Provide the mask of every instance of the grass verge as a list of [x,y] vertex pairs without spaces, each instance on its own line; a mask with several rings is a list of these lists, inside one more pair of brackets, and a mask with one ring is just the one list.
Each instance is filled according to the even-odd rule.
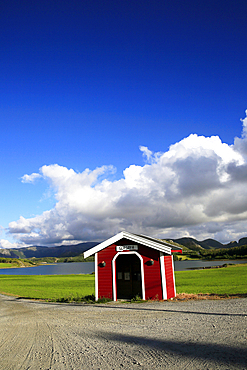
[[[56,302],[94,302],[94,275],[84,274],[86,275],[41,275],[37,276],[17,275],[0,275],[0,293],[7,294],[29,299],[37,299]],[[226,298],[236,296],[247,296],[247,264],[241,264],[218,269],[197,270],[189,271],[175,272],[176,286],[178,297],[182,299],[191,299],[196,297],[200,299],[204,299],[222,297]],[[102,303],[108,300],[103,298]]]

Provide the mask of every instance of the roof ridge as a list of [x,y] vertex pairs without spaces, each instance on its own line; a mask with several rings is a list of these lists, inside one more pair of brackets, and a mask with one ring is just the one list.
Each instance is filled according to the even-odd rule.
[[117,243],[120,239],[126,238],[138,243],[145,245],[148,247],[158,250],[165,253],[170,254],[173,247],[172,245],[166,242],[143,235],[134,234],[127,231],[121,231],[121,232],[115,235],[101,243],[95,246],[84,252],[84,257],[86,258],[113,244]]

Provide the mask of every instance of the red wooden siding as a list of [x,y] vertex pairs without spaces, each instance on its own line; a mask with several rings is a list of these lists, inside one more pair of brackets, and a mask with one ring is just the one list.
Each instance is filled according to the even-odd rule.
[[172,256],[164,256],[165,271],[166,279],[167,296],[167,300],[168,299],[175,297],[175,284],[173,270],[173,260]]
[[[108,246],[110,247],[104,249],[99,252],[98,253],[98,296],[99,298],[103,297],[107,297],[108,298],[113,299],[113,293],[112,272],[112,260],[115,254],[116,254],[115,245]],[[101,264],[103,261],[106,263],[105,267],[102,267]]]
[[[159,261],[160,252],[154,249],[145,246],[139,245],[138,253],[143,257],[144,269],[145,297],[147,299],[162,299],[161,274],[160,267],[160,259]],[[153,265],[150,264],[150,260],[154,261]]]

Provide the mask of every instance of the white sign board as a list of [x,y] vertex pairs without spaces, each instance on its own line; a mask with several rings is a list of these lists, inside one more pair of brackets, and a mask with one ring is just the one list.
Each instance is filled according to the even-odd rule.
[[133,250],[137,251],[138,249],[138,245],[124,245],[120,246],[116,246],[116,251],[120,252],[121,251],[133,251]]

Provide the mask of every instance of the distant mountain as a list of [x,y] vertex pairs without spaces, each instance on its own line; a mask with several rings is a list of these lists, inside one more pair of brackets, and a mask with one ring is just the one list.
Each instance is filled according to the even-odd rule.
[[184,246],[189,249],[191,250],[198,251],[204,249],[199,243],[196,239],[191,238],[187,237],[182,237],[184,238],[174,239],[170,239],[176,243],[180,244],[182,247]]
[[191,250],[198,251],[204,249],[219,249],[235,247],[239,247],[245,245],[247,245],[247,237],[243,238],[240,239],[239,242],[235,241],[231,242],[227,244],[223,244],[213,239],[207,239],[203,241],[199,241],[193,238],[185,237],[177,239],[170,239],[173,241]]
[[247,245],[247,237],[243,237],[245,238],[242,238],[238,241],[240,242],[233,241],[227,244],[226,247],[237,247],[245,245]]
[[[34,258],[54,257],[58,258],[65,257],[72,257],[77,256],[100,243],[98,242],[86,242],[84,243],[80,243],[76,245],[63,245],[54,247],[40,246],[34,246],[23,248],[4,249],[0,249],[0,257],[9,258],[21,258],[23,259],[36,257]],[[239,239],[239,242],[235,241],[229,243],[225,245],[213,239],[207,239],[203,241],[197,241],[196,239],[187,237],[182,237],[184,238],[166,240],[172,242],[183,248],[184,247],[188,248],[189,250],[198,251],[205,249],[219,249],[235,247],[239,247],[247,244],[247,237]]]
[[213,239],[207,239],[205,240],[197,243],[201,244],[199,245],[205,249],[220,249],[224,247],[225,246],[221,243]]
[[55,257],[59,258],[64,257],[72,257],[80,255],[80,254],[98,244],[98,242],[85,242],[87,243],[82,243],[75,245],[64,245],[53,247],[39,246],[35,246],[23,248],[5,249],[0,249],[0,257],[9,258],[30,258],[34,257],[36,258],[51,257]]

